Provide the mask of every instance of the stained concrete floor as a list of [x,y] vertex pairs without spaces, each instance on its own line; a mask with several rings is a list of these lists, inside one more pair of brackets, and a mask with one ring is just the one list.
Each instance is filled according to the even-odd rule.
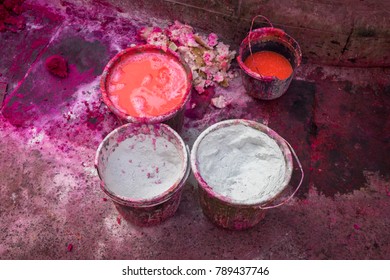
[[[7,84],[7,91],[0,92],[4,100],[0,117],[0,259],[390,259],[390,119],[390,69],[378,68],[339,68],[303,63],[287,93],[275,101],[257,101],[246,95],[240,77],[235,78],[228,89],[217,88],[204,96],[194,96],[195,109],[186,111],[185,128],[181,135],[190,146],[202,130],[218,121],[231,118],[247,118],[267,124],[290,142],[301,159],[306,175],[303,185],[295,198],[285,206],[268,211],[265,219],[253,229],[238,232],[220,229],[208,221],[203,215],[197,199],[197,188],[191,179],[186,185],[180,206],[175,216],[159,226],[147,228],[136,227],[123,220],[101,190],[93,162],[96,148],[105,135],[119,125],[115,118],[101,101],[98,83],[103,67],[114,54],[133,43],[138,43],[135,32],[140,26],[164,25],[168,22],[135,13],[125,14],[99,2],[94,7],[77,7],[69,3],[45,5],[45,1],[26,1],[26,27],[18,32],[0,32],[0,82]],[[45,59],[52,54],[61,54],[68,60],[70,67],[69,77],[65,79],[56,78],[47,72],[44,66]],[[218,109],[209,104],[212,94],[216,96],[223,95],[231,104],[225,108]],[[297,167],[290,185],[295,185],[300,177]]]

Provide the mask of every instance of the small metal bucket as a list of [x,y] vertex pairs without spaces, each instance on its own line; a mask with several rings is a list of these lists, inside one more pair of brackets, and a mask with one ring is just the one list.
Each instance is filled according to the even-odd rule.
[[[296,69],[300,65],[302,56],[300,48],[296,41],[282,30],[274,27],[265,27],[250,31],[248,36],[244,39],[240,45],[237,61],[242,71],[241,75],[244,87],[249,95],[257,99],[270,100],[278,98],[286,92],[291,82]],[[263,76],[250,70],[243,62],[253,53],[259,52],[260,51],[272,51],[283,55],[290,63],[293,69],[292,74],[287,78],[283,80],[273,76]]]
[[[236,119],[219,122],[211,126],[201,133],[195,142],[191,154],[191,164],[194,175],[198,182],[200,199],[200,203],[204,214],[214,223],[220,227],[237,230],[242,230],[252,227],[261,221],[265,216],[265,211],[268,209],[278,207],[282,205],[292,198],[299,188],[303,180],[304,175],[303,170],[298,158],[289,143],[280,136],[274,131],[268,127],[259,123],[252,121],[240,119]],[[281,185],[274,188],[277,189],[271,198],[261,202],[240,203],[229,197],[220,194],[213,190],[205,180],[200,171],[198,154],[200,144],[206,136],[211,134],[218,130],[238,124],[251,127],[264,133],[275,141],[281,150],[285,160],[286,166],[286,171]],[[286,199],[275,205],[271,204],[283,193],[284,193],[292,175],[293,163],[291,153],[293,154],[301,170],[302,174],[301,180],[298,186],[292,194]]]
[[[167,124],[177,131],[180,132],[182,128],[184,120],[184,112],[186,103],[189,102],[192,84],[192,72],[184,61],[179,55],[169,49],[164,50],[158,46],[150,45],[138,45],[140,46],[131,47],[123,50],[113,57],[104,68],[101,78],[100,87],[103,101],[118,118],[123,123],[129,122],[134,123],[147,123],[145,124],[163,123]],[[187,86],[184,98],[182,104],[176,108],[162,115],[146,117],[139,117],[131,116],[118,109],[109,97],[109,96],[107,83],[114,67],[122,60],[137,53],[161,53],[166,55],[169,57],[174,59],[184,67],[182,68],[186,71],[187,81]]]
[[[164,124],[136,124],[128,123],[114,130],[106,136],[97,149],[95,160],[95,164],[101,183],[102,190],[111,198],[120,214],[128,221],[139,226],[149,226],[158,224],[170,217],[174,215],[179,205],[183,187],[190,173],[189,154],[188,149],[179,135],[171,128]],[[180,164],[177,178],[171,186],[166,188],[159,193],[154,193],[144,197],[137,196],[131,197],[127,195],[123,195],[123,191],[120,192],[112,185],[107,184],[107,175],[106,173],[110,156],[112,155],[122,142],[133,137],[139,144],[139,141],[145,141],[150,135],[151,139],[163,138],[173,144],[180,158]],[[147,148],[143,148],[142,153],[147,158],[146,153],[156,153],[156,143],[161,143],[153,139],[151,144],[145,144]],[[145,165],[146,169],[156,162],[148,162],[143,158],[142,169]],[[133,156],[134,152],[134,148],[127,148],[126,152]],[[128,184],[128,188],[132,188],[137,187],[132,184]],[[118,170],[126,168],[118,165]],[[150,178],[148,172],[145,181]],[[167,153],[161,147],[163,153]],[[128,175],[120,175],[119,177]]]

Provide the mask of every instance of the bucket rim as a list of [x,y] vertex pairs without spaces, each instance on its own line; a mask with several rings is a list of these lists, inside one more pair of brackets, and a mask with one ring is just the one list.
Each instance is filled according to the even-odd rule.
[[[266,125],[251,120],[243,119],[229,119],[213,124],[202,132],[195,141],[191,153],[191,168],[200,188],[205,191],[208,195],[221,201],[231,206],[243,208],[252,207],[260,207],[268,205],[276,199],[287,187],[291,178],[293,169],[293,161],[290,149],[283,138],[277,133]],[[282,151],[286,164],[286,171],[283,182],[281,184],[282,186],[278,192],[270,199],[266,201],[260,202],[247,203],[235,200],[229,197],[220,194],[214,191],[203,178],[198,168],[197,153],[201,141],[210,133],[221,128],[237,124],[241,124],[258,130],[264,133],[276,142]]]
[[[241,42],[239,48],[239,52],[237,58],[236,58],[239,66],[245,73],[255,79],[259,79],[260,78],[264,80],[271,81],[279,80],[280,81],[285,81],[289,79],[294,75],[295,69],[299,67],[302,61],[302,54],[300,46],[296,40],[282,29],[273,27],[262,27],[251,31]],[[297,64],[293,69],[293,71],[291,75],[285,79],[280,79],[275,76],[264,76],[257,73],[249,69],[244,63],[242,59],[243,52],[244,48],[248,45],[249,40],[252,33],[264,33],[269,31],[269,35],[275,35],[284,36],[288,40],[284,40],[280,36],[282,42],[287,45],[293,52],[297,60]]]
[[[103,101],[118,118],[127,122],[136,123],[147,123],[151,124],[164,122],[172,117],[185,107],[190,98],[192,85],[192,71],[182,57],[168,48],[164,50],[162,47],[148,44],[142,44],[124,49],[111,58],[104,68],[100,80],[100,89]],[[130,115],[120,110],[111,100],[106,86],[108,82],[107,80],[112,70],[121,59],[126,56],[135,53],[140,53],[142,52],[156,52],[165,54],[174,59],[182,66],[186,74],[187,82],[187,86],[181,103],[175,108],[161,115],[157,116],[139,117]]]
[[[184,141],[177,132],[166,124],[149,124],[127,123],[118,127],[112,131],[103,139],[99,145],[95,155],[94,165],[100,180],[100,186],[104,193],[110,197],[115,202],[124,206],[128,206],[138,208],[151,207],[165,202],[170,199],[173,195],[183,187],[189,175],[190,164],[189,153]],[[126,130],[132,127],[136,129],[145,126],[151,127],[155,130],[163,130],[164,132],[169,134],[177,140],[180,145],[180,150],[183,155],[182,169],[176,182],[162,193],[154,197],[146,199],[133,199],[129,197],[116,194],[106,186],[99,168],[100,159],[100,155],[106,142],[113,136],[119,133],[120,130]]]

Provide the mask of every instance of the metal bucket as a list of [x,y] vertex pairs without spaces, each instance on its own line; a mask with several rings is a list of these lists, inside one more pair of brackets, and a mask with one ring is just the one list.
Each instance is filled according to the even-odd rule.
[[[158,46],[150,45],[141,45],[128,48],[120,52],[112,58],[104,68],[101,78],[100,87],[103,101],[118,118],[123,123],[129,122],[134,123],[147,123],[145,124],[163,123],[167,124],[177,131],[180,132],[182,128],[184,120],[184,112],[186,103],[189,102],[192,84],[192,73],[187,64],[183,61],[179,55],[169,49],[164,50]],[[185,95],[182,104],[169,112],[158,116],[142,117],[138,117],[132,116],[118,109],[112,101],[109,96],[107,83],[113,69],[120,61],[133,55],[141,53],[162,53],[175,60],[182,65],[186,72],[187,80],[187,85]]]
[[96,153],[95,164],[101,183],[102,190],[111,198],[120,214],[127,220],[139,226],[151,226],[159,223],[174,215],[179,205],[183,187],[190,173],[189,154],[188,149],[178,134],[171,128],[164,124],[134,124],[128,123],[114,130],[106,136],[99,146]]
[[[191,154],[191,164],[194,175],[198,182],[199,188],[200,202],[203,212],[212,222],[221,227],[230,229],[239,230],[246,229],[252,227],[261,221],[265,216],[265,210],[281,206],[294,196],[302,182],[304,174],[299,160],[289,143],[270,128],[257,122],[240,119],[219,122],[211,126],[201,133],[195,142]],[[254,129],[263,133],[268,137],[274,140],[282,153],[285,163],[285,172],[280,185],[274,186],[268,193],[261,197],[256,196],[249,201],[245,202],[239,201],[231,196],[224,195],[219,189],[218,191],[205,180],[206,174],[202,174],[200,166],[201,164],[199,155],[202,151],[202,142],[209,136],[229,127],[235,129],[235,126],[243,126]],[[302,172],[301,180],[298,186],[291,195],[280,203],[273,205],[274,201],[285,192],[291,178],[293,167],[293,163],[291,153],[294,155]],[[220,184],[224,189],[228,189],[226,178],[221,178]],[[218,168],[224,168],[226,162],[220,160]],[[233,173],[241,168],[237,163],[234,167]],[[229,152],[236,147],[229,147]],[[221,136],[223,141],[227,138]],[[217,148],[216,154],[221,150]]]
[[[270,27],[258,28],[260,29],[251,30],[249,34],[242,42],[239,49],[239,54],[237,58],[238,63],[242,71],[241,75],[244,87],[249,95],[257,99],[270,100],[278,98],[286,92],[291,82],[296,69],[300,65],[302,56],[300,48],[296,41],[282,30],[277,28]],[[244,63],[244,62],[249,55],[260,51],[272,51],[283,55],[290,63],[293,69],[292,74],[287,78],[283,80],[273,76],[263,76],[250,70]]]

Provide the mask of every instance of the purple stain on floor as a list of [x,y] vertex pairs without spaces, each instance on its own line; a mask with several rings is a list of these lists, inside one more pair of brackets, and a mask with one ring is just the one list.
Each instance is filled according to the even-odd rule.
[[210,87],[205,89],[205,90],[202,94],[198,94],[195,90],[192,90],[191,97],[190,101],[188,102],[185,114],[186,117],[192,119],[202,119],[210,107],[211,101],[215,93],[215,91],[214,87]]
[[355,230],[361,230],[361,228],[358,224],[354,224],[353,226]]
[[[175,215],[160,225],[148,228],[141,228],[121,220],[113,203],[102,196],[99,180],[94,167],[94,156],[99,143],[110,131],[119,126],[119,122],[101,101],[99,88],[100,74],[111,57],[133,43],[139,43],[136,30],[143,26],[166,25],[168,21],[141,14],[129,13],[103,0],[81,6],[74,1],[40,1],[25,1],[22,15],[27,23],[23,29],[1,32],[0,48],[3,54],[0,58],[0,85],[8,84],[0,92],[4,99],[0,120],[0,225],[0,259],[390,259],[390,198],[390,157],[390,121],[388,117],[390,105],[390,71],[383,68],[341,68],[306,64],[302,65],[285,95],[273,101],[259,101],[247,96],[239,76],[232,81],[229,88],[214,88],[202,95],[194,94],[187,110],[182,136],[190,147],[200,132],[215,122],[231,118],[246,118],[268,125],[291,143],[301,160],[306,176],[302,187],[295,198],[285,206],[268,211],[265,219],[252,229],[240,232],[223,230],[211,224],[203,214],[198,201],[197,185],[190,179],[183,192],[181,202]],[[69,70],[67,78],[54,77],[45,69],[45,60],[53,55],[60,55],[68,61]],[[209,103],[214,96],[223,96],[229,105],[219,110]],[[299,181],[299,171],[296,167],[291,185]]]
[[62,78],[66,78],[68,75],[68,67],[67,62],[62,56],[58,55],[53,55],[46,59],[45,65],[47,70],[54,75],[59,77]]

